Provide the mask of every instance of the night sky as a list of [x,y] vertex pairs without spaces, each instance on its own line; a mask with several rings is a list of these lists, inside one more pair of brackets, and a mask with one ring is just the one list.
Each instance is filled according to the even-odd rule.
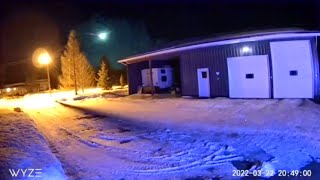
[[2,0],[0,9],[1,37],[1,46],[0,57],[1,63],[17,61],[30,58],[34,49],[40,46],[50,49],[59,49],[65,45],[69,30],[86,21],[95,14],[99,14],[108,17],[137,19],[144,22],[152,38],[156,39],[158,38],[170,41],[180,40],[195,37],[203,37],[211,35],[221,34],[251,30],[276,28],[287,27],[300,27],[308,29],[317,29],[320,22],[318,12],[320,3],[315,0],[233,0],[219,0],[205,1],[197,0],[193,1],[183,0],[179,1],[167,0],[158,1],[154,0],[145,1],[123,0],[104,1],[92,0],[47,1],[33,0],[34,1],[23,0],[19,1],[11,0],[6,2]]

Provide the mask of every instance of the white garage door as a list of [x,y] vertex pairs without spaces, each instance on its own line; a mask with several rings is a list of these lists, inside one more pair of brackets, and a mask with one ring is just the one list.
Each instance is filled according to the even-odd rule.
[[297,41],[270,42],[271,49],[272,59],[272,64],[274,92],[274,98],[313,98],[313,68],[311,48],[310,41],[306,40],[299,40]]
[[268,55],[260,55],[258,56],[248,56],[228,58],[227,61],[228,65],[229,85],[229,93],[231,98],[270,98],[270,85]]

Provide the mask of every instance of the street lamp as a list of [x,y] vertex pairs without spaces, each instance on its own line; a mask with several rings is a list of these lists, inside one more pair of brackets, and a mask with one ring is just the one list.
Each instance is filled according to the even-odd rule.
[[51,87],[50,80],[49,65],[50,64],[52,60],[48,52],[44,51],[45,52],[40,53],[38,57],[38,63],[42,65],[46,65],[47,71],[48,82],[49,92],[51,96]]

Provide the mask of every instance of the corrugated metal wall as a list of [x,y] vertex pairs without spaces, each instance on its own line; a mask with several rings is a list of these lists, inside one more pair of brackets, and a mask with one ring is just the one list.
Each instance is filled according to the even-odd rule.
[[127,76],[129,88],[129,94],[132,94],[137,93],[137,90],[139,86],[141,86],[142,79],[141,74],[141,70],[149,67],[148,62],[149,61],[143,61],[145,62],[141,62],[132,64],[128,64],[127,67],[127,72],[128,78]]
[[[210,88],[210,97],[229,97],[228,73],[227,62],[227,57],[235,57],[249,55],[269,55],[270,73],[272,78],[272,66],[270,48],[270,41],[259,41],[257,42],[251,42],[204,48],[182,52],[178,55],[176,54],[172,55],[172,59],[180,58],[180,69],[181,87],[182,95],[189,96],[198,96],[198,91],[197,68],[209,68]],[[149,67],[148,61],[144,61],[127,65],[128,71],[129,93],[132,94],[136,93],[139,86],[141,86],[142,81],[141,76],[141,70]],[[314,68],[316,76],[314,80],[315,92],[315,98],[320,99],[320,75],[318,54],[320,50],[320,46],[317,46],[315,38],[310,38],[313,49],[313,54],[315,59]],[[152,59],[152,67],[161,67],[164,65],[170,65],[177,66],[172,60],[159,61]],[[242,54],[241,49],[246,46],[250,47],[253,51],[247,54]],[[295,39],[288,39],[276,40],[274,41],[293,40],[301,40],[301,38],[297,38]],[[273,91],[272,82],[271,84],[271,93]],[[273,92],[270,96],[273,98]],[[220,75],[216,75],[218,71]],[[171,57],[168,54],[168,59]]]
[[260,42],[253,42],[221,46],[205,48],[182,53],[180,57],[181,61],[180,63],[181,71],[181,83],[182,95],[191,96],[198,96],[197,68],[209,68],[210,88],[210,93],[211,97],[228,97],[229,95],[228,77],[227,58],[230,57],[244,56],[241,51],[243,47],[247,46],[251,48],[252,52],[247,55],[264,55],[266,54],[270,56],[270,51],[269,42],[265,41]]

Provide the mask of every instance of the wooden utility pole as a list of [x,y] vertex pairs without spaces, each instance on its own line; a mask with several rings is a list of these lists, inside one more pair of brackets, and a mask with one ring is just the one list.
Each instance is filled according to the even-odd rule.
[[51,85],[50,76],[49,69],[49,65],[48,64],[46,65],[47,71],[48,85],[50,96],[52,95]]

